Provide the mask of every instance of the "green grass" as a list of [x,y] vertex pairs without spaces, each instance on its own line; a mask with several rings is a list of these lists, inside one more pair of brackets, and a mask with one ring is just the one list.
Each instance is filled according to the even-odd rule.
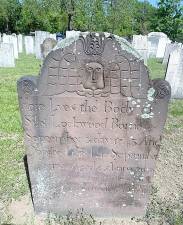
[[18,197],[24,193],[28,190],[27,185],[26,178],[24,170],[24,165],[22,159],[25,153],[25,150],[23,146],[23,135],[19,110],[17,91],[16,84],[17,80],[22,76],[27,75],[34,75],[38,74],[40,61],[33,56],[32,55],[28,56],[21,54],[19,59],[16,62],[16,68],[0,68],[0,198],[14,198]]
[[154,58],[148,60],[148,65],[150,76],[151,79],[155,79],[159,78],[164,79],[166,70],[166,66],[162,65],[162,61],[160,60],[158,60]]

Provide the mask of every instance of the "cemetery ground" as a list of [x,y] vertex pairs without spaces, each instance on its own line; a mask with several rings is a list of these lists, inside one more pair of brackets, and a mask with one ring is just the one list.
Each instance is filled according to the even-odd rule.
[[[33,217],[33,211],[31,207],[31,203],[23,159],[25,152],[23,141],[23,134],[17,96],[16,83],[19,78],[25,75],[37,75],[40,69],[41,62],[32,55],[21,54],[19,59],[16,62],[16,68],[0,68],[0,224],[38,224]],[[121,219],[120,225],[126,225],[136,224],[143,225],[182,225],[183,223],[183,137],[183,100],[171,100],[169,107],[169,111],[158,161],[155,176],[153,179],[153,186],[150,203],[145,218],[126,220]],[[86,225],[95,224],[99,224],[99,221],[95,221],[91,217],[79,212],[80,216],[69,214],[66,220],[57,218],[56,220],[65,225],[70,224]],[[160,61],[153,59],[149,59],[148,64],[151,79],[158,78],[164,78],[165,68]],[[47,220],[47,224],[51,224],[51,221]],[[114,221],[109,224],[115,224]],[[104,219],[103,224],[106,224]]]

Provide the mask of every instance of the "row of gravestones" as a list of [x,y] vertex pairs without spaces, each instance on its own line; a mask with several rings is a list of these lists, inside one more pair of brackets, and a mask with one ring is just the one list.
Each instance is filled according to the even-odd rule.
[[171,85],[172,89],[172,98],[183,98],[183,48],[181,43],[171,43],[170,39],[168,38],[166,34],[158,32],[153,32],[148,35],[149,36],[138,35],[134,35],[133,38],[132,44],[135,49],[140,53],[144,60],[145,64],[147,63],[147,59],[150,58],[156,58],[163,59],[163,65],[167,66],[165,78]]
[[171,43],[171,41],[167,36],[167,35],[161,32],[152,32],[147,35],[133,35],[132,46],[141,54],[144,59],[145,63],[147,63],[147,59],[150,58],[163,58],[165,53],[166,45],[170,43]]
[[[27,54],[35,54],[37,59],[40,59],[45,57],[42,53],[41,48],[43,43],[46,39],[50,39],[49,42],[51,42],[53,46],[52,46],[53,48],[56,44],[56,34],[50,34],[49,32],[41,31],[35,31],[35,37],[31,36],[24,36],[20,34],[18,35],[14,34],[10,35],[3,34],[1,38],[1,34],[0,36],[0,67],[15,67],[15,59],[18,59],[19,55],[19,53],[22,53],[24,48],[25,48],[26,55]],[[47,44],[46,46],[49,44],[45,43]]]

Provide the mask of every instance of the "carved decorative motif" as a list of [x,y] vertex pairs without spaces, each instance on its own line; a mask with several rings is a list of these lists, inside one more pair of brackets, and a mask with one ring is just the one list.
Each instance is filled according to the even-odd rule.
[[94,62],[89,62],[91,63],[87,63],[85,67],[86,69],[86,73],[84,77],[84,81],[83,84],[84,88],[94,90],[99,89],[103,89],[104,87],[104,70],[102,65],[98,63]]
[[25,81],[22,81],[22,89],[24,94],[29,95],[27,94],[32,94],[34,90],[34,88],[31,82],[32,81],[27,80],[23,80]]
[[[81,39],[83,43],[83,46],[85,54],[90,55],[101,55],[103,53],[105,45],[107,39],[104,34],[101,34],[97,35],[94,33],[90,33],[85,37],[87,38],[83,38],[83,36],[80,37],[80,41]],[[111,36],[109,37],[108,38],[108,39],[112,39],[112,36]]]
[[171,96],[171,88],[168,82],[164,80],[158,79],[157,79],[153,81],[153,86],[155,90],[155,95],[154,93],[155,98],[159,99],[163,99],[165,98],[169,99]]

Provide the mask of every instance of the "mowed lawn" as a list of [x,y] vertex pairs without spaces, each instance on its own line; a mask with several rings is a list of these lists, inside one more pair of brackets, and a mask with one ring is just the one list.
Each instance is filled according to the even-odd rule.
[[[22,53],[16,63],[16,68],[0,68],[0,199],[6,201],[13,198],[17,198],[22,195],[28,192],[28,186],[24,167],[23,158],[25,154],[25,151],[23,143],[23,134],[21,126],[21,122],[17,94],[16,83],[18,79],[22,76],[27,75],[36,75],[39,73],[40,67],[41,62],[32,55],[28,56]],[[183,129],[183,100],[172,100],[169,107],[169,112],[168,119],[166,124],[165,133],[165,137],[167,133],[170,139],[171,135],[175,134],[177,129]],[[162,66],[161,62],[154,59],[151,59],[148,63],[151,78],[163,78],[165,73],[165,67]]]

